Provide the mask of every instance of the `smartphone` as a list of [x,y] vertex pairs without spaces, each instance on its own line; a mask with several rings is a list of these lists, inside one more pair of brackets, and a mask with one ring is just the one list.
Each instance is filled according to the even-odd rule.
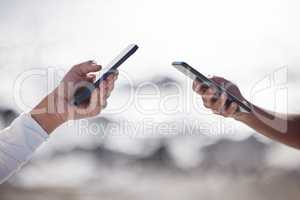
[[115,72],[118,68],[121,65],[132,55],[136,52],[139,47],[135,44],[132,44],[127,47],[114,59],[102,70],[99,72],[100,76],[95,79],[98,81],[96,81],[91,85],[80,89],[79,91],[75,92],[73,104],[77,106],[81,104],[85,100],[89,99],[92,93],[95,88],[99,87],[100,83],[104,80],[111,74]]
[[205,84],[208,86],[213,86],[218,90],[218,94],[225,92],[228,98],[226,102],[226,106],[228,106],[233,102],[237,103],[239,107],[239,111],[243,112],[247,112],[247,113],[251,112],[251,108],[246,101],[241,100],[237,97],[232,94],[222,86],[217,83],[214,81],[209,79],[185,62],[173,62],[172,65],[178,70],[184,74],[189,77],[193,80],[197,80],[196,79]]

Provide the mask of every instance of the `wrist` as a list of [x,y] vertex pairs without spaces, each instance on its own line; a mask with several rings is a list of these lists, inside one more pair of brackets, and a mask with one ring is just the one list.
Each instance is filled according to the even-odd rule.
[[251,113],[239,112],[235,114],[234,114],[233,118],[238,121],[242,122],[246,122],[249,118],[250,119],[252,114]]
[[52,94],[50,94],[42,100],[30,113],[32,118],[49,134],[50,134],[58,127],[66,121],[60,114],[56,112],[56,109],[50,109],[49,102]]
[[243,112],[239,111],[234,115],[234,119],[238,121],[246,123],[244,122],[247,122],[252,116],[253,118],[253,112],[252,112],[254,108],[254,107],[251,103],[246,100],[244,101],[248,103],[247,104],[251,109],[251,111],[249,112]]

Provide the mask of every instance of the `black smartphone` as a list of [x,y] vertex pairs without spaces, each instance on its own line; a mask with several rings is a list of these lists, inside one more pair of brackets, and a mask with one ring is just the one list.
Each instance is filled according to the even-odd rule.
[[114,60],[110,62],[110,64],[100,71],[101,73],[101,75],[94,84],[80,89],[79,91],[75,92],[73,103],[77,106],[81,104],[84,101],[90,98],[91,94],[95,88],[99,87],[100,83],[104,80],[111,74],[115,72],[119,66],[125,62],[129,57],[135,53],[138,48],[139,47],[135,44],[131,44],[122,51]]
[[185,62],[173,62],[172,65],[178,70],[184,74],[189,77],[193,80],[197,80],[196,79],[205,84],[208,86],[213,86],[218,90],[218,94],[225,92],[228,98],[226,102],[226,106],[228,106],[233,102],[237,103],[239,107],[239,111],[244,112],[251,112],[251,108],[246,101],[243,101],[241,100],[237,97],[232,94],[222,86],[217,83],[216,82],[209,79]]

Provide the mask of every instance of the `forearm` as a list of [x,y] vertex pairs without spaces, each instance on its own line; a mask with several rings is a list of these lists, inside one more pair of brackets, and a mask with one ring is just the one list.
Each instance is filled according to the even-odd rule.
[[296,122],[300,121],[298,116],[291,116],[293,115],[275,113],[268,111],[262,109],[254,105],[251,107],[253,108],[251,113],[244,113],[237,115],[236,119],[244,123],[258,132],[270,138],[278,141],[287,145],[300,149],[300,135],[297,133],[300,129],[300,124]]

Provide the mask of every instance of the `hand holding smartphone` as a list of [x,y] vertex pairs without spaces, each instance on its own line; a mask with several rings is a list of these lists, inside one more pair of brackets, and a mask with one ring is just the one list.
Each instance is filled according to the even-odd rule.
[[108,77],[108,76],[116,71],[120,65],[122,65],[129,57],[135,53],[138,48],[139,47],[135,44],[132,44],[127,47],[112,61],[101,71],[101,75],[95,83],[91,86],[83,88],[80,92],[76,92],[74,96],[74,105],[78,106],[79,105],[84,101],[90,98],[90,97],[92,93],[95,88],[99,87],[100,83]]
[[231,104],[233,102],[237,103],[239,107],[239,111],[243,112],[247,112],[247,113],[251,112],[251,109],[247,102],[240,99],[234,95],[232,94],[225,88],[214,81],[209,79],[192,67],[185,62],[173,62],[172,65],[178,70],[184,74],[189,77],[193,80],[197,80],[196,79],[205,84],[208,86],[212,86],[216,88],[217,89],[217,93],[220,94],[224,92],[227,96],[228,98],[226,102],[226,104],[227,106]]

